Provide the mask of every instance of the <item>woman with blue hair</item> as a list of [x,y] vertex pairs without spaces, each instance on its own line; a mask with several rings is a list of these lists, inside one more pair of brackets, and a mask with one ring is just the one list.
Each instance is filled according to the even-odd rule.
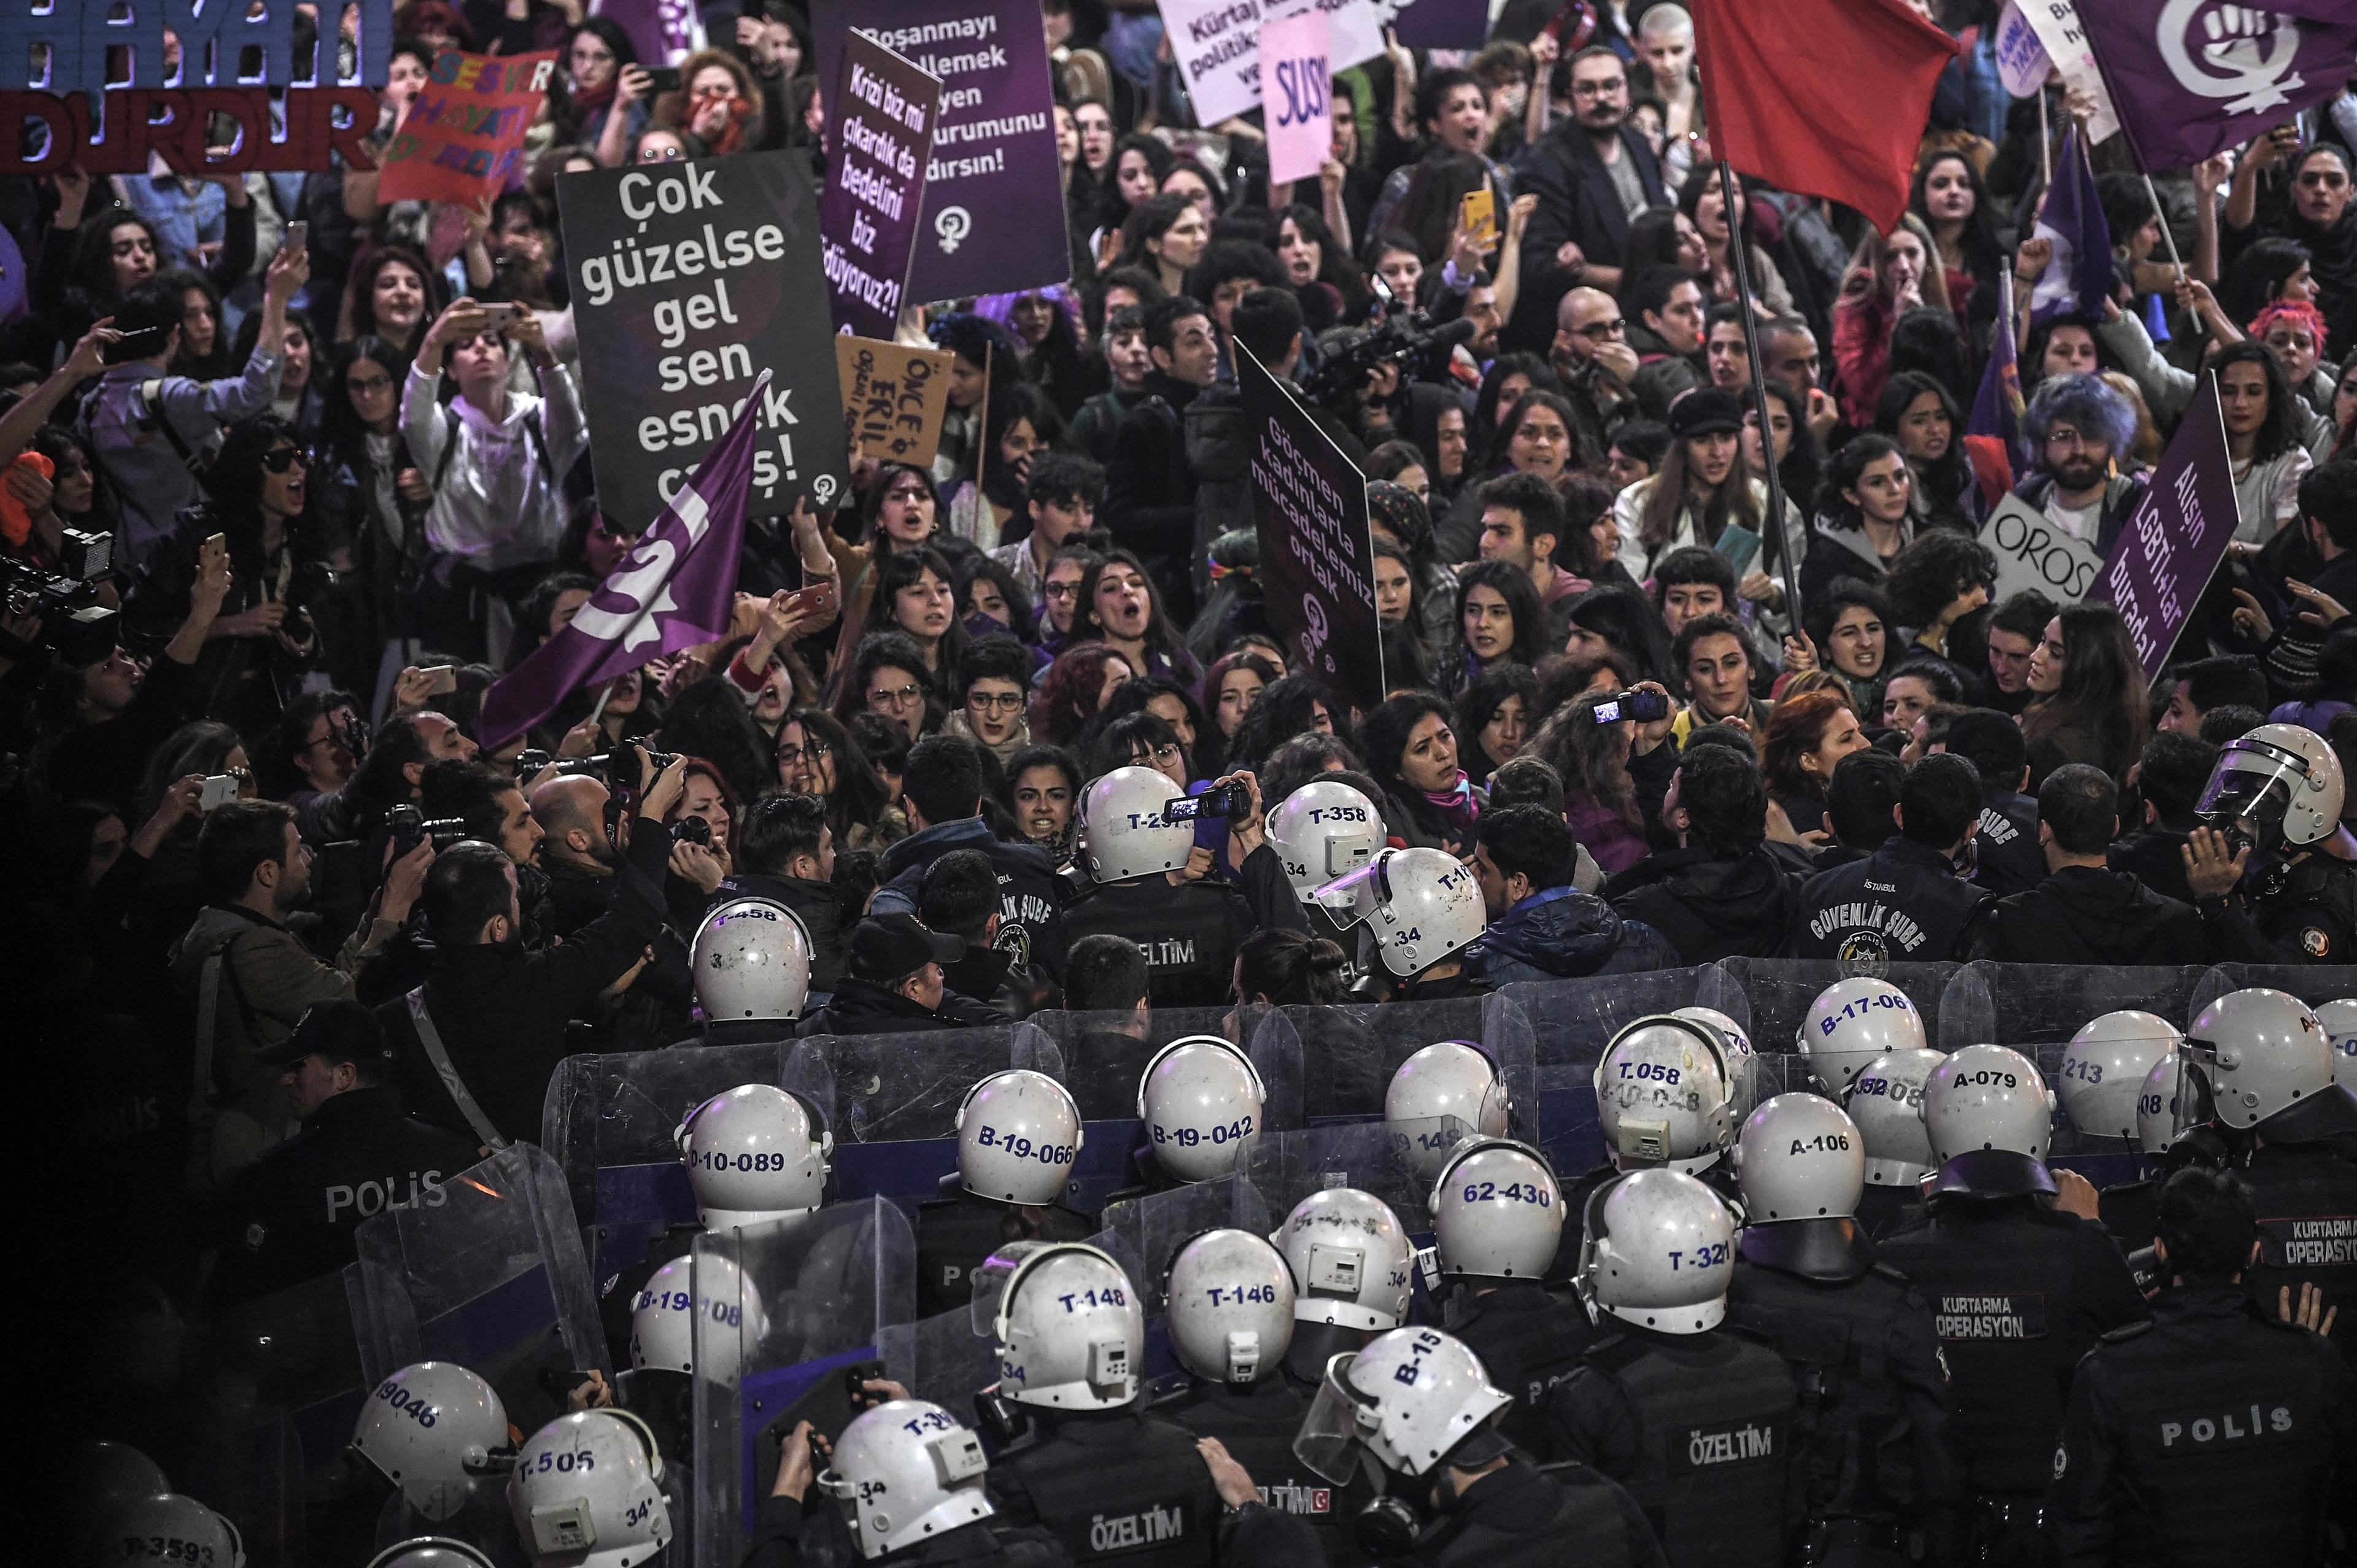
[[2068,373],[2041,381],[2029,403],[2024,427],[2033,454],[2033,471],[2015,491],[2057,527],[2101,553],[2106,553],[2148,481],[2144,471],[2126,471],[2136,430],[2135,412],[2123,396],[2094,375]]

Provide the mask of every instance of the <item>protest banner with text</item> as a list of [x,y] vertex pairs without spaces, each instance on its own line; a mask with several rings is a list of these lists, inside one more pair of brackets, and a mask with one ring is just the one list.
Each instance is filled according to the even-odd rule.
[[940,81],[858,31],[845,42],[839,94],[829,102],[834,119],[828,142],[836,162],[821,200],[821,232],[835,328],[842,333],[888,340],[896,329],[918,231],[941,87]]
[[523,139],[540,110],[555,67],[554,53],[495,57],[445,50],[437,56],[432,73],[386,147],[382,159],[378,194],[380,201],[426,200],[471,205],[521,183],[524,168]]
[[1363,713],[1382,703],[1385,691],[1372,574],[1373,553],[1365,478],[1289,392],[1239,342],[1234,355],[1244,407],[1256,433],[1251,467],[1261,587],[1270,624],[1306,670],[1339,701]]
[[816,194],[800,155],[780,151],[565,175],[559,182],[560,210],[600,506],[607,514],[634,528],[649,524],[723,435],[764,368],[776,377],[762,392],[748,515],[783,515],[804,495],[822,510],[838,505],[847,491],[847,459],[818,232]]
[[2020,498],[2008,495],[1994,509],[1979,532],[1979,542],[1992,552],[1997,563],[1997,581],[1989,596],[1991,603],[1999,603],[2017,592],[2029,588],[2064,606],[2084,601],[2104,561],[2095,547],[2069,534]]
[[[1259,0],[1158,0],[1166,33],[1186,84],[1197,122],[1209,126],[1262,105],[1260,45],[1263,27],[1294,12],[1296,6],[1280,4],[1262,5]],[[1336,72],[1383,53],[1383,27],[1393,8],[1372,0],[1315,0],[1315,6],[1328,20],[1328,67]]]
[[1071,261],[1053,114],[1054,93],[1045,39],[1036,0],[820,0],[812,9],[822,83],[840,83],[845,40],[855,27],[940,81],[941,92],[907,295],[917,301],[946,300],[1038,287],[1071,278]]
[[930,468],[936,453],[947,406],[948,381],[952,356],[947,351],[840,335],[834,342],[850,449],[855,456]]
[[2239,517],[2231,461],[2213,373],[2203,373],[2200,388],[2137,503],[2122,528],[2089,596],[2115,606],[2126,627],[2147,680],[2159,674],[2234,536]]
[[1261,31],[1259,48],[1262,91],[1271,180],[1280,185],[1316,177],[1330,154],[1333,133],[1329,109],[1329,27],[1324,13],[1310,8],[1296,16],[1266,21]]

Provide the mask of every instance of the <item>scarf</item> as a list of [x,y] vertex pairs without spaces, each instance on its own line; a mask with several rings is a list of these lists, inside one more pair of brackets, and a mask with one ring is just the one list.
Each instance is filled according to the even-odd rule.
[[598,87],[587,89],[576,86],[572,87],[569,93],[571,103],[585,118],[589,114],[608,108],[615,99],[619,80],[619,66],[617,74]]
[[1454,826],[1470,831],[1478,821],[1480,813],[1480,800],[1475,795],[1469,777],[1460,768],[1452,788],[1442,791],[1423,791],[1423,798],[1435,808]]

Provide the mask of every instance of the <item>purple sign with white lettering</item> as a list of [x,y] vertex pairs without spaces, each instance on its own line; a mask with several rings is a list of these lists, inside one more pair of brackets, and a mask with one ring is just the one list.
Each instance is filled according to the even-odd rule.
[[889,342],[897,329],[923,199],[941,83],[865,34],[854,32],[842,51],[844,66],[835,96],[827,102],[834,172],[821,197],[820,220],[823,257],[832,297],[833,317],[837,332]]
[[820,0],[812,8],[821,81],[832,95],[843,79],[844,40],[855,26],[942,84],[923,200],[907,285],[908,299],[923,303],[1032,289],[1070,279],[1071,261],[1054,122],[1052,78],[1036,0]]
[[2238,510],[2214,374],[2205,374],[2194,401],[2153,473],[2152,479],[2122,529],[2088,598],[2113,604],[2123,618],[2147,679],[2158,675],[2237,531]]

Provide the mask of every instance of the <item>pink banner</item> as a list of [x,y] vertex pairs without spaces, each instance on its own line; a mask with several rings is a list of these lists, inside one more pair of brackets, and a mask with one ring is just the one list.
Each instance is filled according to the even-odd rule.
[[1271,166],[1270,180],[1276,185],[1315,177],[1330,155],[1332,131],[1329,110],[1328,23],[1323,11],[1314,6],[1299,15],[1264,22],[1259,43],[1263,106]]

